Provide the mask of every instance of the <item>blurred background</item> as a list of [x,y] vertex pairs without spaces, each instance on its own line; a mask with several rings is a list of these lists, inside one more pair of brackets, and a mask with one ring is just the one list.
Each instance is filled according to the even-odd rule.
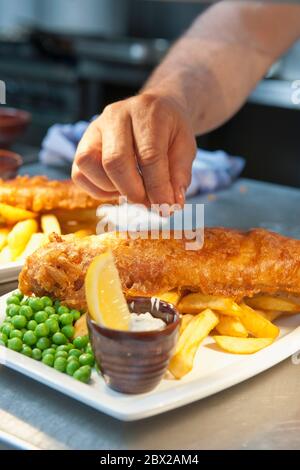
[[[88,119],[102,110],[105,105],[136,93],[153,69],[165,55],[172,43],[211,2],[195,1],[145,0],[0,0],[0,78],[5,81],[7,92],[7,105],[29,111],[32,115],[32,123],[20,141],[26,159],[34,158],[30,148],[38,148],[49,126],[55,123],[68,123],[83,119]],[[300,78],[300,44],[296,44],[270,71],[237,115],[220,129],[198,139],[199,146],[210,150],[223,149],[234,155],[241,155],[248,158],[244,176],[296,186],[300,184],[299,160],[300,156],[300,106],[292,103],[292,82]]]

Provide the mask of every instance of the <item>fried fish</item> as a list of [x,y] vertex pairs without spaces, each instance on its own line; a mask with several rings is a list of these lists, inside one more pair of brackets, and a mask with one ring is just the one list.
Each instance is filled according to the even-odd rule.
[[99,204],[105,202],[94,199],[74,185],[71,180],[50,180],[45,176],[36,176],[32,177],[26,176],[19,176],[12,180],[5,181],[0,179],[0,203],[4,203],[27,210],[35,212],[45,212],[60,209],[65,209],[69,210],[80,209],[96,208]]
[[245,297],[250,297],[260,293],[276,294],[281,293],[300,295],[300,241],[292,239],[261,229],[253,229],[246,232],[224,228],[206,228],[204,235],[204,246],[196,251],[187,251],[184,239],[134,239],[121,237],[116,233],[109,233],[75,240],[72,236],[62,237],[53,235],[50,243],[38,250],[28,258],[19,278],[19,287],[26,294],[49,295],[77,308],[85,309],[84,279],[88,266],[94,257],[108,249],[112,250],[120,276],[124,292],[128,295],[145,295],[150,296],[176,289],[200,292],[204,294],[230,297],[238,301]]

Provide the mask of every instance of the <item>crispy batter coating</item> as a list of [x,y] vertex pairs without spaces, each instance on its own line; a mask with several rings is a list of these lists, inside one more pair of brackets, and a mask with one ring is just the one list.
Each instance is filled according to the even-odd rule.
[[94,208],[105,201],[95,200],[86,193],[75,186],[71,180],[50,180],[45,176],[36,176],[32,177],[26,176],[18,176],[17,178],[7,181],[0,180],[0,202],[35,212],[43,212],[58,209],[81,209]]
[[205,232],[204,247],[197,251],[186,251],[185,240],[166,240],[124,239],[113,233],[76,240],[69,236],[64,239],[55,235],[49,244],[41,248],[28,258],[19,278],[20,289],[26,294],[49,295],[60,299],[69,305],[78,308],[86,308],[84,289],[84,277],[91,260],[97,255],[110,248],[114,255],[124,291],[128,295],[153,295],[177,288],[240,299],[246,296],[252,296],[260,292],[273,294],[279,292],[300,294],[300,241],[287,238],[263,229],[255,229],[245,232],[221,228],[207,228]]

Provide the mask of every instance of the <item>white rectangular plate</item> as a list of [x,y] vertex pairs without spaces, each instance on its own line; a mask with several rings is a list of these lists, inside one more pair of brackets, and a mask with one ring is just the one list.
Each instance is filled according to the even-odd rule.
[[[101,376],[93,372],[91,384],[86,385],[39,362],[4,347],[0,346],[0,362],[5,365],[25,375],[115,418],[125,421],[132,421],[153,416],[198,400],[218,392],[243,381],[269,368],[290,356],[300,349],[300,315],[282,317],[277,323],[281,330],[281,336],[270,346],[252,355],[236,355],[223,352],[217,347],[211,338],[207,338],[200,347],[197,353],[193,370],[180,381],[164,379],[156,389],[148,393],[139,395],[124,395],[109,389],[105,384]],[[0,297],[0,325],[3,321],[5,316],[6,299],[9,294]]]
[[9,282],[14,281],[18,279],[18,276],[23,266],[24,262],[23,261],[19,261],[17,262],[12,262],[1,265],[0,266],[0,284],[3,284]]

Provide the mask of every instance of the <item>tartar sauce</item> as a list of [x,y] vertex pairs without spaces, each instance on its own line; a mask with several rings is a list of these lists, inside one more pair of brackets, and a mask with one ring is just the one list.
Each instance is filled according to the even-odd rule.
[[158,318],[153,317],[150,312],[148,312],[141,314],[131,313],[130,316],[129,330],[132,331],[150,331],[163,329],[166,325],[166,323],[162,320]]

